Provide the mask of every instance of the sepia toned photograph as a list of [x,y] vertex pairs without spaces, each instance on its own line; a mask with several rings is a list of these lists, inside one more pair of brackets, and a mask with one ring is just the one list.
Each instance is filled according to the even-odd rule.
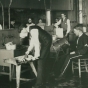
[[88,88],[88,23],[88,9],[87,11],[88,5],[88,0],[0,0],[0,88]]

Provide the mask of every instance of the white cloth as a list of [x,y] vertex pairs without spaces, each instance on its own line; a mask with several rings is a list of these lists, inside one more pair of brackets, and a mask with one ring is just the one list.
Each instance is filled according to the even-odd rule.
[[[16,60],[20,61],[20,62],[24,60],[25,55],[21,55],[23,56],[20,56],[8,59],[4,59],[4,62],[7,63],[17,65],[17,64]],[[28,61],[34,60],[34,59],[32,55],[28,55],[27,59],[26,57],[25,59]]]
[[56,34],[58,38],[63,38],[63,28],[56,28]]
[[34,47],[35,52],[34,53],[34,57],[37,58],[40,56],[40,44],[38,36],[39,37],[38,29],[35,29],[30,31],[31,35],[30,47],[29,45],[28,49],[29,53]]
[[29,29],[29,27],[34,25],[36,24],[32,23],[28,25],[27,26],[25,29],[24,27],[22,31],[21,29],[21,33],[18,35],[22,38],[24,38],[28,35]]
[[[35,30],[31,30],[30,33],[31,35],[30,46],[29,46],[27,51],[29,51],[25,53],[28,54],[34,47],[35,50],[34,57],[37,58],[40,56],[40,44],[38,36],[39,37],[38,29],[33,29]],[[33,25],[34,25],[36,24],[31,24],[30,26],[29,24],[27,28],[23,28],[23,29],[20,34],[21,39],[22,38],[25,38],[27,35],[29,31],[29,27]]]
[[36,24],[32,23],[28,25],[26,29],[27,32],[29,32],[29,27],[34,25]]
[[28,34],[27,30],[25,29],[27,28],[23,28],[23,29],[19,35],[21,38],[25,38]]
[[2,30],[2,27],[0,23],[0,30]]

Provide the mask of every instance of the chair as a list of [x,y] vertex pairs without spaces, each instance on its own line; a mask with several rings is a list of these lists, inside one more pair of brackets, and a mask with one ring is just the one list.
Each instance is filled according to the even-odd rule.
[[72,61],[72,73],[74,73],[74,70],[77,69],[78,69],[79,73],[79,78],[81,78],[81,72],[88,72],[88,58],[83,58],[85,59],[77,59],[77,61]]

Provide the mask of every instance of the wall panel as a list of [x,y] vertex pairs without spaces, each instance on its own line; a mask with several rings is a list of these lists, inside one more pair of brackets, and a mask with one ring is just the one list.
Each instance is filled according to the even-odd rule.
[[[11,8],[24,8],[37,9],[50,9],[51,8],[53,10],[73,10],[73,0],[12,0],[12,3]],[[8,7],[10,0],[0,0],[3,4],[4,7]],[[0,6],[1,6],[1,5],[0,4]]]
[[52,9],[55,10],[73,10],[73,0],[52,0]]

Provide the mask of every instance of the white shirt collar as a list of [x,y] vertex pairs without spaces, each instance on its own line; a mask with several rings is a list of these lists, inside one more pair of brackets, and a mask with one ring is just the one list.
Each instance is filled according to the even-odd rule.
[[81,37],[83,34],[82,32],[82,34],[77,37]]
[[35,25],[34,23],[30,24],[29,24],[26,29],[27,31],[28,33],[29,31],[29,27]]

